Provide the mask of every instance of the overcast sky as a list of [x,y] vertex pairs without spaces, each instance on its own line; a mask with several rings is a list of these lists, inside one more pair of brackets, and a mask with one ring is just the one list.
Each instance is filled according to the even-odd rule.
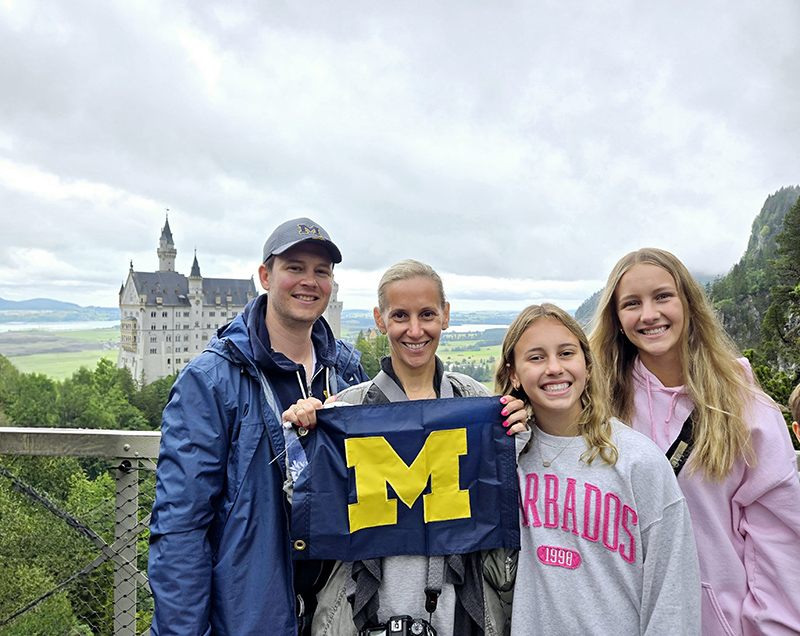
[[430,263],[443,275],[453,309],[516,309],[548,299],[572,310],[601,286],[612,265],[627,252],[648,245],[672,250],[697,274],[723,274],[743,255],[753,220],[769,194],[800,182],[800,2],[736,0],[592,0],[288,1],[0,0],[0,297],[12,300],[47,297],[88,305],[115,306],[132,258],[136,271],[157,270],[156,248],[167,209],[178,253],[176,269],[188,275],[195,248],[204,277],[250,277],[257,269],[264,240],[278,222],[308,215],[328,230],[345,256],[335,273],[346,308],[372,308],[378,277],[392,262],[411,257]]

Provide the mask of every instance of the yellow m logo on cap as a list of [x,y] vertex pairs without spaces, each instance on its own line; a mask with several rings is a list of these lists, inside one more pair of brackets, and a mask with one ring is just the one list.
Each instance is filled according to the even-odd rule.
[[308,235],[314,237],[321,238],[320,228],[318,226],[314,225],[298,224],[299,234],[302,235]]
[[388,498],[387,484],[391,485],[400,500],[410,509],[425,489],[430,477],[431,491],[423,497],[425,523],[471,517],[469,490],[459,490],[459,456],[467,454],[466,429],[437,430],[430,434],[415,460],[409,466],[400,457],[384,437],[349,438],[345,440],[347,466],[355,469],[356,491],[358,502],[348,506],[350,533],[365,528],[397,524],[397,500]]

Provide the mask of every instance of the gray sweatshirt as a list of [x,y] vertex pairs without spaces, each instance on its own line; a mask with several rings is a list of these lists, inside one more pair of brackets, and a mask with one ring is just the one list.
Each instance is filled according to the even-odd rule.
[[[511,627],[512,636],[557,635],[700,635],[700,610],[701,592],[698,562],[688,510],[670,465],[663,454],[650,440],[613,419],[613,440],[619,452],[619,461],[612,467],[598,457],[589,466],[579,458],[587,450],[582,438],[553,437],[536,429],[528,451],[517,459],[520,487],[522,548],[519,558]],[[518,438],[518,450],[523,447],[528,435]],[[543,467],[542,457],[552,465]]]

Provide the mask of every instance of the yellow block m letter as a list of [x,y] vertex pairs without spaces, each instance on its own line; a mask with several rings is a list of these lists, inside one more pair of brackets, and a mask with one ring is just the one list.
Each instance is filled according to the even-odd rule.
[[410,508],[423,492],[430,478],[431,492],[423,497],[424,518],[425,522],[467,518],[471,516],[469,491],[459,489],[459,456],[467,454],[466,429],[437,430],[430,434],[415,460],[408,467],[384,437],[351,438],[345,440],[347,466],[355,469],[356,491],[358,502],[348,506],[350,533],[369,527],[397,524],[397,501],[388,499],[387,484],[391,485],[404,504]]

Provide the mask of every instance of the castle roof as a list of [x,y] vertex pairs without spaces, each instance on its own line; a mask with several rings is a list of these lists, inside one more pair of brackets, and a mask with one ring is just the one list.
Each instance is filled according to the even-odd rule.
[[[131,272],[131,276],[137,292],[139,296],[146,295],[145,305],[180,306],[190,306],[188,280],[186,276],[175,272]],[[221,304],[227,304],[227,296],[231,297],[231,305],[245,306],[249,299],[256,296],[256,291],[253,279],[204,278],[202,282],[203,305],[215,305],[217,296],[221,297]],[[162,299],[160,303],[156,302],[158,298]]]
[[190,277],[201,277],[200,269],[198,263],[196,253],[196,249],[195,251],[193,263],[191,268]]
[[170,228],[169,226],[168,217],[166,218],[165,224],[162,230],[161,239],[166,241],[167,244],[174,244],[174,243]]

